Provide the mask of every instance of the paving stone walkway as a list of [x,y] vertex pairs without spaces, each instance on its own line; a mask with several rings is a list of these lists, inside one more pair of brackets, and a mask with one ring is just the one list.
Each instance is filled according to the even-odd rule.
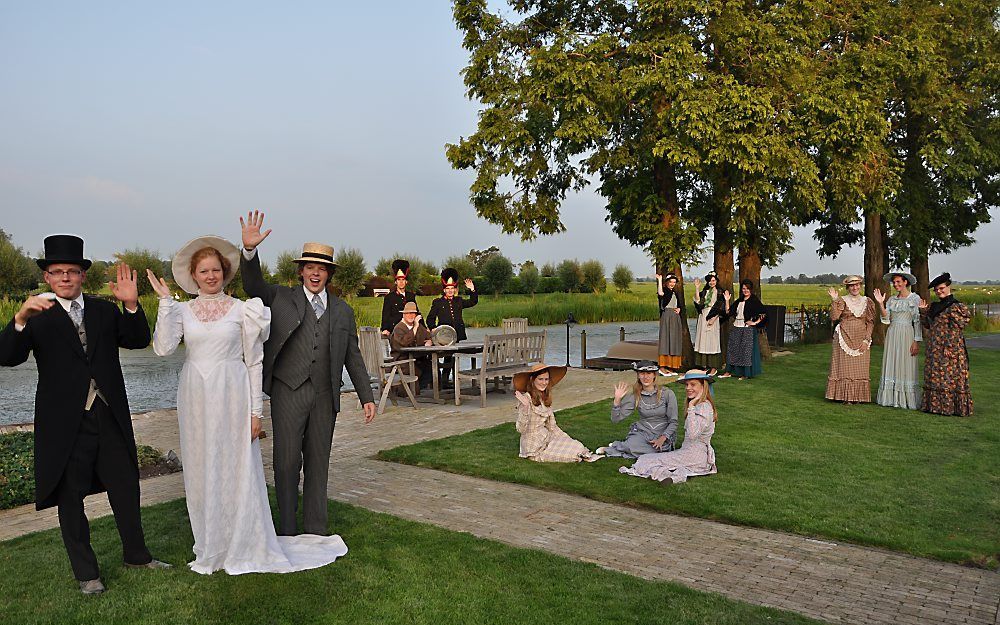
[[[971,624],[1000,625],[1000,574],[879,550],[691,518],[638,510],[564,494],[375,460],[372,456],[379,449],[456,434],[513,420],[511,396],[491,395],[486,409],[479,409],[477,400],[464,405],[421,405],[420,410],[393,408],[365,426],[353,395],[345,397],[343,414],[339,415],[331,467],[331,499],[518,546],[539,549],[650,579],[667,580],[756,604],[777,607],[834,623],[885,624]],[[606,398],[613,383],[623,374],[573,370],[560,385],[556,399],[562,408]],[[164,450],[180,448],[174,411],[156,411],[135,416],[136,439]],[[58,526],[54,510],[35,512],[31,506],[0,512],[0,540]],[[184,496],[181,473],[146,480],[141,484],[144,506]],[[87,504],[88,515],[110,514],[105,497],[91,497]],[[264,452],[267,476],[271,477],[269,440],[265,439]]]

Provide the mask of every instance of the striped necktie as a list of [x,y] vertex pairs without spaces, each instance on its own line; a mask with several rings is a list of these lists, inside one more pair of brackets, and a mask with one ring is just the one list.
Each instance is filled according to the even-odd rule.
[[78,300],[74,300],[71,304],[69,314],[71,319],[76,327],[82,346],[86,352],[87,342],[86,330],[83,322],[83,310]]
[[312,301],[312,305],[315,315],[317,319],[321,318],[325,310],[322,300],[319,294],[314,294]]

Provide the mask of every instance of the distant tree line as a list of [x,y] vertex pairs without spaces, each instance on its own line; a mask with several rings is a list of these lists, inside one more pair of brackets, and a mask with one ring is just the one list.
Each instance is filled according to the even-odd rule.
[[[595,259],[584,260],[568,259],[558,263],[546,262],[539,268],[534,261],[528,260],[516,265],[493,246],[485,250],[472,249],[467,254],[447,257],[441,265],[413,255],[399,253],[380,258],[370,270],[361,251],[356,249],[343,249],[336,257],[338,266],[331,279],[331,285],[338,294],[351,298],[363,292],[377,281],[387,286],[392,284],[391,265],[394,258],[404,258],[410,262],[408,289],[427,294],[440,293],[440,270],[445,267],[454,267],[463,280],[467,277],[474,280],[479,291],[485,294],[528,294],[561,292],[580,293],[601,293],[607,291],[608,283],[603,263]],[[170,260],[163,258],[159,251],[145,248],[133,248],[116,253],[110,260],[95,260],[85,276],[84,291],[93,294],[100,293],[105,287],[115,264],[124,262],[139,273],[138,285],[141,296],[151,293],[151,287],[145,277],[147,269],[164,278],[175,290]],[[0,229],[0,294],[22,295],[37,289],[42,279],[41,272],[32,258],[23,250],[11,244],[11,236]],[[266,281],[273,284],[295,285],[298,281],[297,250],[285,250],[278,255],[273,272],[266,262],[261,267]],[[612,284],[618,292],[628,292],[635,278],[629,266],[618,264],[613,271]],[[226,290],[237,297],[246,297],[239,271]]]

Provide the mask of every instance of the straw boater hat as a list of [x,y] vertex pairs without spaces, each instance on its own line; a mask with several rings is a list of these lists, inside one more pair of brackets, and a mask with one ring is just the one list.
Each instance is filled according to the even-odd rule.
[[213,235],[206,235],[194,239],[185,244],[173,257],[171,267],[173,278],[176,284],[189,294],[198,294],[198,285],[190,273],[190,264],[192,256],[199,250],[210,247],[220,252],[229,262],[230,267],[223,279],[223,289],[232,280],[239,267],[240,257],[240,251],[235,245],[223,238]]
[[401,259],[395,259],[392,264],[392,278],[395,279],[402,277],[407,279],[410,268],[410,264],[408,261]]
[[900,276],[907,280],[910,287],[914,287],[917,283],[917,279],[911,274],[906,272],[900,271],[895,271],[887,273],[883,277],[883,281],[891,284],[892,280],[895,276]]
[[687,371],[684,375],[678,378],[675,382],[681,382],[681,383],[692,380],[704,380],[711,384],[713,384],[715,380],[714,376],[710,375],[705,371],[697,369],[692,369]]
[[553,388],[566,374],[568,367],[542,364],[536,364],[529,370],[515,374],[513,378],[513,385],[515,389],[520,392],[526,392],[528,388],[529,379],[544,370],[548,370],[550,375],[550,380],[548,388]]
[[322,263],[334,268],[338,266],[334,259],[334,248],[330,246],[319,243],[304,243],[303,250],[299,258],[293,260],[297,263]]
[[412,301],[407,301],[401,311],[403,314],[410,313],[419,313],[419,311],[416,303]]
[[855,283],[859,283],[863,284],[864,280],[861,276],[855,275],[848,275],[842,282],[844,286],[847,286]]
[[458,286],[459,276],[457,269],[449,267],[441,271],[441,280],[442,286]]
[[49,265],[62,263],[79,265],[84,272],[91,267],[91,261],[83,258],[83,251],[84,243],[82,239],[74,235],[50,235],[44,239],[44,257],[36,260],[36,264],[45,271]]

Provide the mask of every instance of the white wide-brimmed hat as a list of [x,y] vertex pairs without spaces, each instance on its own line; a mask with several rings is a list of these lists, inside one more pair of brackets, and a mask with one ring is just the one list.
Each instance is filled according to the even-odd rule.
[[239,267],[240,259],[240,251],[234,244],[223,238],[213,235],[206,235],[194,239],[185,244],[175,255],[170,265],[175,283],[186,292],[193,295],[198,293],[198,285],[191,274],[190,267],[191,258],[198,251],[205,248],[213,248],[220,252],[229,262],[230,266],[223,279],[223,289],[232,280]]

